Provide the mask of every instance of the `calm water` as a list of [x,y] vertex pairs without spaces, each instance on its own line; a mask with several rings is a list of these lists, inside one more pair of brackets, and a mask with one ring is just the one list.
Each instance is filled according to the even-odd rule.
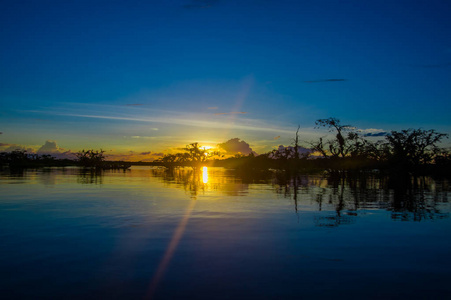
[[242,175],[221,169],[164,171],[145,167],[135,167],[126,172],[106,172],[101,175],[85,173],[75,168],[40,170],[30,170],[20,174],[2,174],[0,180],[0,270],[1,274],[0,287],[2,298],[35,298],[206,299],[311,299],[336,297],[345,299],[446,298],[451,297],[451,222],[450,187],[448,181],[425,178],[404,180],[372,177],[362,178],[331,178],[319,176],[298,176],[292,179],[281,173]]

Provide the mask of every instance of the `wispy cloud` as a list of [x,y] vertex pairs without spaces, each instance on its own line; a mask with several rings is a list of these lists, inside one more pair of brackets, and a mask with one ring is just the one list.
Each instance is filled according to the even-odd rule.
[[156,137],[152,136],[132,136],[129,138],[136,139],[156,139]]
[[363,135],[366,137],[379,137],[386,136],[390,133],[386,132],[380,132],[376,133],[367,133]]
[[382,129],[378,129],[370,128],[368,129],[358,129],[358,132],[362,133],[364,137],[380,137],[385,136],[389,134],[388,132]]
[[[119,107],[103,106],[99,106],[96,110],[92,106],[89,113],[75,108],[68,109],[64,109],[53,108],[53,111],[49,109],[43,110],[22,110],[25,112],[63,116],[84,118],[123,121],[154,123],[199,127],[213,129],[242,130],[268,132],[274,132],[279,134],[286,133],[293,134],[292,130],[276,126],[270,127],[266,122],[254,119],[241,119],[237,120],[225,119],[212,119],[211,114],[188,113],[173,111],[166,111],[147,109],[145,110],[141,109],[138,115],[134,111],[128,114],[122,109],[116,109]],[[247,112],[230,112],[229,114],[244,114]],[[111,108],[111,111],[106,110],[106,108]],[[95,113],[97,111],[103,113]]]
[[124,153],[112,153],[106,154],[106,156],[108,160],[124,161],[152,161],[160,157],[161,157],[161,153],[154,153],[150,151],[144,152],[137,152],[133,151],[129,151]]
[[247,112],[229,112],[227,113],[216,113],[213,115],[225,115],[240,114],[247,114]]
[[339,78],[337,79],[323,79],[315,80],[303,81],[306,83],[312,83],[329,82],[340,82],[347,81],[347,79],[343,79]]
[[125,106],[141,106],[145,104],[140,103],[132,103],[130,104],[125,104]]
[[272,139],[276,140],[280,139],[280,137],[282,136],[277,136]]

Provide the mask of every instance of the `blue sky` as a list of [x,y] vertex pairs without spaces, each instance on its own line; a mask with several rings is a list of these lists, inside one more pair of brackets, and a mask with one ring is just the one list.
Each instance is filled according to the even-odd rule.
[[142,1],[93,1],[3,1],[0,13],[0,142],[4,150],[13,145],[36,149],[50,139],[63,150],[78,151],[82,148],[103,148],[115,154],[152,152],[159,153],[196,141],[212,145],[237,137],[245,140],[258,153],[270,150],[280,144],[289,144],[299,123],[302,128],[301,139],[310,140],[323,133],[313,129],[315,119],[334,117],[363,129],[395,130],[420,127],[450,133],[451,89],[451,1],[238,1],[216,0]]

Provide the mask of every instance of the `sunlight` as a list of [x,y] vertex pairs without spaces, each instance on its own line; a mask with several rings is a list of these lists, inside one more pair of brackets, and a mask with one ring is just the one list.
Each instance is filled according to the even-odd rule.
[[203,167],[202,170],[202,175],[204,185],[206,183],[208,183],[208,167]]

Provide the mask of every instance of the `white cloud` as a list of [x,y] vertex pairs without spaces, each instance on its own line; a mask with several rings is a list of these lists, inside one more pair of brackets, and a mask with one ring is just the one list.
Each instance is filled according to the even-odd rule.
[[368,129],[358,129],[359,132],[366,133],[375,133],[384,132],[386,131],[382,129],[378,129],[370,128]]
[[239,139],[240,138],[234,138],[222,143],[218,144],[217,146],[222,149],[226,151],[226,153],[231,155],[239,153],[246,155],[250,154],[251,153],[255,153],[252,149],[249,144],[244,141]]
[[40,147],[37,151],[38,154],[45,154],[60,153],[59,148],[56,143],[56,142],[51,140],[47,140],[44,145]]
[[57,145],[56,141],[51,140],[47,140],[44,145],[41,146],[36,152],[37,154],[42,155],[50,155],[58,159],[73,159],[75,158],[75,154],[70,151],[64,151],[66,150],[61,148]]

